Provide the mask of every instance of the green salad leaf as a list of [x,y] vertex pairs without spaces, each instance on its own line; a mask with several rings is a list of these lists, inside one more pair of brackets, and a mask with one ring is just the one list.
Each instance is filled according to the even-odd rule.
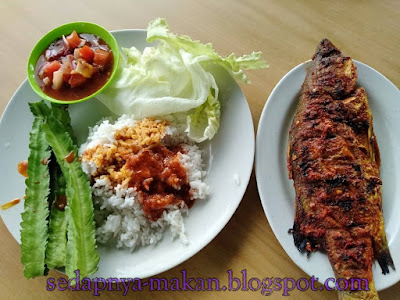
[[215,135],[218,130],[220,122],[220,102],[216,100],[212,94],[210,94],[206,102],[199,107],[195,109],[193,113],[189,114],[187,117],[187,122],[188,126],[187,131],[189,137],[196,142],[201,142],[207,139],[211,139]]
[[48,235],[47,227],[48,223],[47,219],[49,212],[47,198],[49,193],[50,179],[47,164],[50,154],[50,149],[45,137],[44,132],[40,129],[44,121],[44,117],[34,113],[35,117],[30,135],[30,142],[29,144],[30,154],[28,158],[28,167],[27,171],[28,177],[25,182],[26,184],[26,199],[24,203],[24,212],[22,213],[21,232],[21,261],[24,266],[24,277],[31,278],[45,274],[45,251]]
[[161,18],[158,18],[150,23],[147,29],[147,41],[152,42],[163,41],[165,47],[170,47],[180,51],[184,51],[198,57],[205,56],[207,58],[202,58],[201,62],[202,64],[211,63],[220,65],[228,71],[233,77],[246,83],[251,83],[244,72],[247,69],[254,69],[267,68],[268,66],[261,58],[261,52],[253,52],[249,55],[244,55],[240,57],[236,57],[236,55],[232,53],[227,57],[223,57],[214,50],[211,43],[204,44],[199,41],[193,41],[189,36],[178,36],[173,34],[169,31],[169,27],[165,19]]
[[86,175],[82,170],[81,165],[77,158],[77,147],[73,142],[66,127],[60,120],[56,118],[54,112],[42,101],[30,104],[31,108],[37,115],[42,116],[45,120],[42,125],[42,129],[45,133],[46,139],[52,148],[66,181],[66,187],[67,205],[65,209],[67,216],[67,232],[68,238],[66,252],[66,272],[69,277],[73,277],[75,270],[79,269],[82,277],[92,274],[97,271],[97,267],[99,260],[99,254],[96,246],[94,217],[94,212],[89,181]]
[[[156,46],[145,48],[143,52],[134,47],[123,49],[126,59],[120,61],[119,71],[113,81],[98,97],[116,115],[131,114],[138,118],[157,116],[163,116],[176,113],[184,113],[188,116],[187,121],[188,136],[196,141],[202,141],[212,138],[218,130],[219,118],[219,89],[211,69],[217,65],[228,71],[233,77],[246,83],[250,82],[243,70],[250,69],[266,68],[267,64],[261,59],[261,52],[256,52],[238,57],[233,54],[226,57],[219,55],[213,48],[211,43],[204,44],[198,41],[194,41],[186,36],[178,36],[171,33],[165,19],[157,19],[149,24],[147,31],[147,42],[156,42]],[[212,90],[214,94],[212,103],[208,100]]]

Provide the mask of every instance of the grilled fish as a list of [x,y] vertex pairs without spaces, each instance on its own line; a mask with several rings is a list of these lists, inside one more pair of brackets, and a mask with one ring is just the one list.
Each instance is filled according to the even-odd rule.
[[311,252],[321,250],[326,252],[337,279],[366,278],[369,290],[351,291],[350,287],[346,290],[339,292],[339,299],[379,299],[373,283],[372,267],[373,259],[377,260],[384,274],[389,273],[389,266],[394,267],[386,239],[382,209],[379,148],[373,129],[373,120],[365,89],[357,86],[357,69],[350,57],[346,56],[328,40],[324,39],[319,44],[313,57],[302,88],[297,110],[290,128],[287,161],[289,178],[293,179],[296,193],[294,225],[292,231],[295,245],[301,251]]

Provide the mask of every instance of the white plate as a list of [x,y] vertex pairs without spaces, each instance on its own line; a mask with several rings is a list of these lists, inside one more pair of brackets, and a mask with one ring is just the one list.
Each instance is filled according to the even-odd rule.
[[[254,156],[254,131],[251,114],[245,98],[235,81],[224,70],[216,70],[222,104],[221,127],[211,143],[203,143],[202,148],[206,150],[208,174],[206,181],[211,189],[211,195],[205,200],[196,201],[184,221],[190,245],[184,245],[178,240],[171,241],[168,230],[162,241],[155,246],[143,247],[132,252],[115,248],[99,247],[100,255],[99,271],[92,277],[148,277],[165,271],[185,261],[206,246],[225,226],[239,205],[247,186],[251,173]],[[27,103],[39,100],[26,79],[13,96],[2,117],[0,124],[0,185],[0,205],[15,198],[23,196],[25,191],[24,178],[16,172],[18,162],[28,157],[28,139],[33,119]],[[88,133],[88,126],[93,126],[101,117],[109,115],[108,109],[95,99],[70,106],[72,124],[80,142],[84,141]],[[148,45],[146,41],[146,32],[142,30],[123,30],[113,32],[120,47],[129,47],[133,45],[142,50]],[[23,202],[16,206],[0,212],[4,222],[15,239],[20,243],[20,225]]]
[[[289,128],[293,118],[298,100],[301,87],[305,77],[308,62],[297,66],[282,78],[272,92],[263,110],[258,128],[256,150],[256,161],[255,165],[257,182],[262,204],[268,220],[273,231],[283,248],[295,263],[310,276],[315,275],[322,284],[328,277],[334,277],[330,264],[326,255],[319,252],[311,254],[309,259],[298,251],[294,244],[292,235],[287,230],[293,226],[294,214],[295,191],[293,185],[293,181],[289,180],[286,165],[286,153]],[[397,156],[400,151],[400,92],[390,81],[374,69],[360,62],[354,61],[358,69],[358,84],[366,89],[370,106],[374,119],[374,129],[380,149],[382,162],[381,169],[381,174],[383,182],[383,207],[386,231],[389,245],[395,266],[400,269],[400,220],[398,216],[400,211],[400,191],[398,187],[400,172],[400,161]],[[384,289],[396,283],[400,278],[400,272],[392,271],[386,276],[382,274],[377,262],[373,267],[375,285],[378,290]]]

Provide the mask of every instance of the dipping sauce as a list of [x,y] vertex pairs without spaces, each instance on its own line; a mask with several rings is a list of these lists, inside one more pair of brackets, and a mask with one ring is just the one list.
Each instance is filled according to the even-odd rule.
[[38,84],[44,93],[53,98],[60,100],[76,100],[84,98],[92,94],[101,88],[110,78],[113,67],[113,54],[109,46],[102,39],[95,35],[83,33],[78,34],[74,31],[69,35],[61,38],[55,41],[42,53],[37,62],[35,69],[35,76]]

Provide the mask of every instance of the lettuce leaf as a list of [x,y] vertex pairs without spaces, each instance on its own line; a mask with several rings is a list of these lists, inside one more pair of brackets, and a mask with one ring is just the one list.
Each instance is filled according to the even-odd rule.
[[[131,114],[138,118],[157,116],[163,116],[176,113],[185,113],[187,117],[187,130],[196,141],[211,139],[219,128],[219,89],[210,66],[219,65],[228,71],[233,77],[246,83],[250,82],[243,70],[250,69],[267,68],[267,64],[261,59],[261,52],[254,52],[249,55],[238,57],[232,54],[224,58],[214,50],[211,43],[204,44],[198,41],[194,41],[186,36],[178,36],[170,33],[166,19],[157,19],[149,24],[147,31],[147,42],[156,42],[156,46],[145,48],[142,53],[134,47],[123,49],[126,59],[121,61],[117,76],[103,92],[97,97],[116,115]],[[214,93],[212,102],[207,103],[210,95],[210,90]]]
[[165,19],[159,18],[150,23],[147,29],[147,41],[152,42],[163,41],[165,47],[172,47],[176,49],[185,51],[194,56],[205,56],[207,57],[202,59],[202,64],[207,63],[211,63],[220,65],[228,71],[233,77],[246,83],[251,83],[244,72],[247,69],[254,69],[267,68],[268,66],[261,58],[261,52],[253,52],[249,55],[244,55],[237,58],[233,53],[227,57],[220,56],[213,48],[211,43],[204,44],[199,41],[193,41],[189,36],[178,36],[169,32],[169,27]]
[[215,100],[214,95],[210,94],[206,102],[199,107],[195,109],[193,113],[189,114],[187,117],[187,122],[188,126],[186,131],[191,139],[198,143],[202,142],[208,139],[212,139],[218,130],[220,121],[220,102]]
[[24,202],[24,212],[22,213],[21,232],[21,261],[24,266],[24,277],[31,278],[45,274],[45,252],[48,236],[47,219],[49,212],[47,200],[50,183],[48,168],[43,162],[47,160],[50,156],[50,150],[49,145],[45,139],[45,135],[41,128],[44,121],[44,117],[34,114],[35,116],[30,136],[30,141],[29,146],[30,150],[30,154],[28,158],[28,167],[27,171],[28,177],[25,182],[26,184],[26,198]]
[[[42,125],[42,129],[45,133],[46,139],[52,148],[66,181],[66,194],[68,201],[65,211],[67,215],[67,230],[68,238],[66,252],[66,272],[69,277],[73,277],[75,270],[79,269],[82,278],[96,272],[99,259],[99,255],[96,244],[95,235],[94,212],[89,181],[82,169],[77,156],[77,147],[73,142],[68,132],[68,130],[60,120],[56,118],[48,106],[42,101],[30,104],[32,110],[37,115],[41,116],[45,121]],[[65,158],[70,155],[71,151],[74,155],[72,162],[67,162]]]

